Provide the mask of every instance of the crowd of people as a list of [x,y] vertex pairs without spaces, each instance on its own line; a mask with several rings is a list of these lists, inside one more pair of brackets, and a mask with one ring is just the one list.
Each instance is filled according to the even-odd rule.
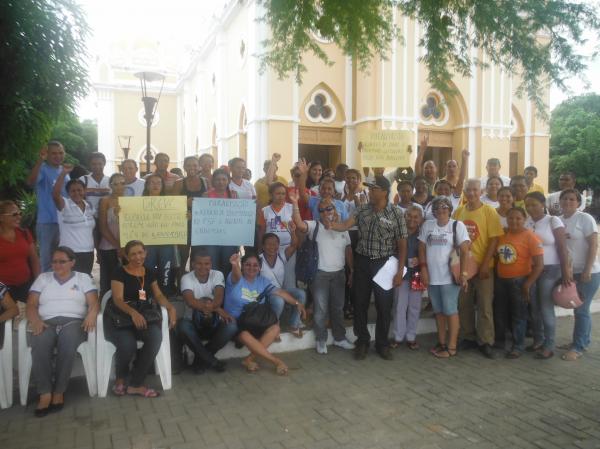
[[[486,357],[520,358],[527,350],[540,360],[552,358],[557,348],[553,291],[558,287],[577,293],[583,304],[574,310],[575,322],[571,341],[563,346],[562,360],[577,361],[591,343],[590,304],[600,284],[600,265],[597,261],[597,226],[593,217],[583,211],[584,205],[573,172],[560,175],[560,190],[546,196],[536,181],[536,167],[526,167],[523,175],[503,176],[499,159],[489,159],[483,178],[465,178],[470,154],[464,149],[460,161],[447,161],[442,179],[435,162],[423,159],[428,140],[422,140],[414,169],[350,168],[343,163],[332,169],[316,161],[298,160],[290,171],[290,183],[278,173],[279,154],[264,162],[264,176],[251,184],[245,161],[236,157],[215,171],[212,155],[190,156],[183,161],[184,177],[169,171],[169,156],[160,152],[155,158],[155,170],[140,179],[135,160],[124,160],[120,173],[104,176],[105,156],[95,152],[89,158],[91,173],[75,178],[72,166],[64,163],[64,146],[53,140],[42,151],[27,180],[38,196],[35,235],[21,227],[21,211],[16,201],[0,200],[0,323],[13,318],[19,312],[14,301],[24,301],[32,335],[33,374],[39,396],[36,417],[61,409],[77,347],[95,325],[102,295],[111,292],[104,311],[105,335],[116,347],[116,380],[112,388],[114,395],[159,396],[159,392],[144,383],[162,342],[160,305],[167,310],[174,368],[182,362],[182,344],[194,354],[193,371],[225,371],[225,363],[215,356],[230,340],[251,352],[241,363],[250,373],[259,369],[261,360],[272,364],[277,374],[284,375],[289,371],[284,361],[268,350],[280,337],[282,326],[299,339],[310,315],[318,354],[327,354],[330,326],[333,346],[352,351],[358,361],[367,357],[372,340],[368,326],[368,313],[373,296],[376,313],[374,349],[385,361],[393,358],[391,349],[403,344],[418,351],[417,324],[427,297],[437,324],[437,344],[429,350],[437,358],[452,358],[461,350],[477,349]],[[120,197],[159,195],[186,195],[190,211],[194,197],[256,200],[257,210],[255,246],[192,246],[189,231],[187,245],[147,245],[137,240],[122,242],[119,237]],[[181,294],[185,311],[179,317],[171,299]],[[346,319],[352,319],[355,341],[346,339]],[[95,260],[101,265],[97,283],[91,276]],[[526,346],[528,331],[534,339]]]

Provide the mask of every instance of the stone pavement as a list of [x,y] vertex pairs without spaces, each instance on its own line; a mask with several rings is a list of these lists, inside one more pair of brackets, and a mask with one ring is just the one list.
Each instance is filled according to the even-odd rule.
[[[72,379],[64,411],[41,419],[33,418],[34,400],[26,409],[17,405],[0,412],[0,449],[50,448],[55,449],[150,449],[154,448],[273,449],[379,448],[436,449],[539,448],[543,449],[600,448],[600,352],[596,345],[578,362],[563,362],[557,357],[547,361],[534,360],[529,353],[518,360],[486,360],[476,352],[463,352],[451,360],[437,360],[425,350],[433,341],[433,335],[420,337],[423,348],[415,353],[403,347],[395,350],[393,362],[384,361],[371,352],[364,362],[353,361],[350,352],[331,347],[328,356],[318,356],[313,349],[284,354],[283,358],[290,366],[289,377],[279,377],[265,364],[257,374],[247,374],[236,359],[229,360],[227,373],[195,375],[188,371],[174,378],[174,388],[156,399],[126,397],[88,398],[84,378]],[[560,318],[558,343],[566,342],[573,325],[572,318]],[[600,340],[600,315],[595,315],[595,341]],[[159,386],[158,377],[150,376],[150,382]]]

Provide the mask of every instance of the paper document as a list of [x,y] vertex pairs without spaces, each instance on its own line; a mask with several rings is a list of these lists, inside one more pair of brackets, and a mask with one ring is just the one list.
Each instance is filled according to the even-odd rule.
[[[393,279],[398,271],[398,260],[395,256],[391,256],[383,266],[379,270],[372,280],[385,290],[390,290],[393,286]],[[406,266],[403,269],[403,277],[406,272]]]

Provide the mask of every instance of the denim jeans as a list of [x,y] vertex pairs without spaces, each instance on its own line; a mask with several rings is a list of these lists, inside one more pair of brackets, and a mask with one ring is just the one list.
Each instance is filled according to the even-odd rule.
[[345,340],[345,329],[343,312],[344,302],[345,271],[327,272],[319,270],[310,284],[310,288],[314,299],[314,327],[315,337],[318,342],[326,342],[328,334],[326,325],[328,316],[331,324],[332,332],[335,341]]
[[52,253],[59,243],[59,228],[57,223],[36,223],[36,236],[39,246],[41,271],[46,272],[51,270],[51,263]]
[[590,313],[590,307],[594,296],[600,285],[600,273],[593,273],[591,276],[591,281],[586,283],[581,282],[581,274],[575,274],[575,279],[580,297],[584,304],[573,311],[575,320],[573,335],[573,345],[572,349],[580,353],[589,346],[591,342],[591,329],[592,323]]
[[[55,317],[45,321],[46,327],[41,334],[32,336],[31,344],[32,350],[32,373],[35,380],[38,394],[56,393],[60,394],[66,392],[78,346],[84,341],[85,333],[81,327],[82,319],[66,317]],[[55,362],[54,377],[52,373],[52,363],[55,347],[57,351]]]
[[554,303],[552,297],[552,290],[561,277],[561,265],[546,265],[530,292],[531,297],[532,326],[535,345],[541,344],[545,350],[553,351],[555,347],[556,319],[554,309]]
[[[283,298],[275,294],[269,295],[267,300],[273,311],[277,316],[279,320],[286,305],[291,310],[289,326],[293,328],[299,328],[302,324],[299,312],[297,308],[286,303]],[[304,305],[306,302],[306,292],[299,288],[285,288],[284,290]]]
[[[523,352],[525,348],[525,336],[527,327],[528,309],[528,304],[522,293],[522,287],[527,277],[518,277],[516,278],[498,278],[498,287],[496,290],[497,294],[506,299],[510,305],[512,320],[513,351]],[[530,297],[532,293],[530,290]]]
[[434,313],[447,316],[458,315],[458,298],[460,291],[460,286],[453,283],[452,284],[436,285],[431,285],[428,287],[428,291]]
[[[177,328],[178,332],[184,343],[188,345],[195,355],[195,363],[200,362],[209,367],[213,366],[217,361],[215,354],[229,342],[237,334],[237,325],[235,323],[226,323],[222,321],[216,326],[201,327],[197,321],[193,321],[187,318],[184,318],[179,321]],[[201,340],[208,340],[206,344]]]
[[[127,379],[130,372],[129,366],[135,355],[135,360],[129,381],[129,385],[133,387],[139,387],[143,385],[145,378],[149,371],[154,361],[162,343],[162,338],[161,323],[156,323],[148,324],[147,328],[142,330],[131,328],[118,329],[113,325],[112,320],[108,319],[104,321],[107,340],[114,344],[116,348],[116,376],[120,379]],[[137,340],[141,340],[143,344],[142,348],[138,351],[137,346]]]
[[147,252],[146,256],[145,263],[146,268],[153,270],[157,270],[158,280],[158,284],[161,290],[164,294],[168,294],[170,288],[175,284],[173,284],[175,253],[176,247],[172,245],[150,245],[145,247]]

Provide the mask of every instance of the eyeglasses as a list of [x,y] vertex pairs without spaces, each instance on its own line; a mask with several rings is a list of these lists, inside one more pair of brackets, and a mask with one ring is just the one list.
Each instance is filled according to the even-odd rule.
[[56,264],[63,265],[68,263],[72,261],[70,260],[52,260],[51,262],[52,264]]
[[17,217],[22,215],[22,212],[18,211],[17,212],[9,213],[4,213],[0,215],[8,216]]
[[328,212],[333,211],[335,209],[334,206],[328,206],[322,209],[320,208],[318,209],[319,213]]

